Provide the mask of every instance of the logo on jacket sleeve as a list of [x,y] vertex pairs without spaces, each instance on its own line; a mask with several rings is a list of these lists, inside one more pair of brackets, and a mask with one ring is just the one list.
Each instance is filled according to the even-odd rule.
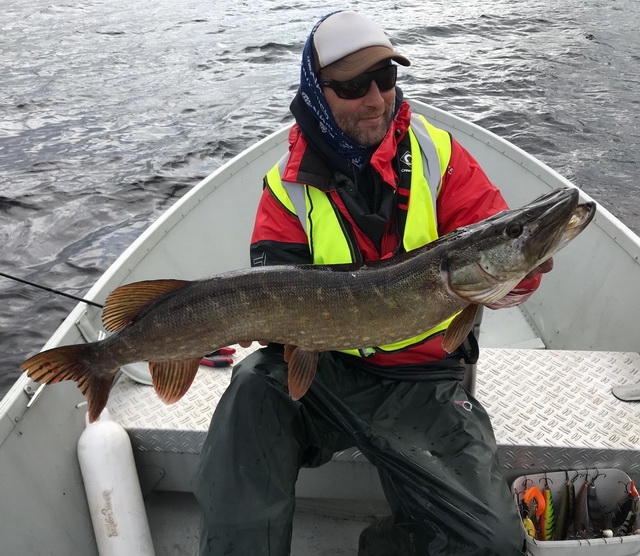
[[267,266],[267,257],[266,252],[262,251],[260,254],[252,258],[252,266],[256,267],[257,266]]

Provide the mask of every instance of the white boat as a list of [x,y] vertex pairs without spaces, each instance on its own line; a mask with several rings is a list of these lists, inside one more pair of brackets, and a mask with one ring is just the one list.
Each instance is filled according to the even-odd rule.
[[[640,397],[640,377],[638,289],[640,282],[640,239],[600,205],[594,220],[584,233],[555,257],[555,267],[533,297],[519,308],[485,312],[480,332],[481,353],[474,392],[491,414],[499,446],[501,462],[509,482],[529,473],[570,469],[616,469],[636,480],[640,479],[640,405],[614,396]],[[42,554],[91,556],[98,551],[76,449],[77,442],[85,427],[86,406],[74,382],[41,387],[22,375],[0,403],[0,554],[10,556]],[[287,148],[287,128],[262,140],[220,168],[184,196],[127,249],[90,290],[85,298],[101,304],[114,288],[137,280],[163,278],[194,279],[249,265],[248,246],[263,176]],[[122,425],[130,436],[156,555],[197,554],[199,515],[189,484],[216,402],[228,383],[231,370],[202,367],[192,388],[179,403],[166,407],[145,382],[148,378],[143,364],[131,366],[116,382],[108,406],[114,420]],[[357,450],[339,454],[322,468],[302,470],[297,486],[297,508],[292,554],[357,554],[357,537],[373,516],[388,513],[376,471]],[[433,124],[447,130],[474,155],[513,208],[522,205],[550,189],[575,186],[536,159],[488,131],[428,105],[412,101],[412,110],[423,113]],[[621,538],[555,542],[530,542],[531,553],[640,555],[640,535]],[[101,334],[101,309],[80,302],[50,339],[45,348],[94,340]],[[110,524],[117,529],[119,515]],[[581,192],[582,201],[593,200]],[[239,349],[236,360],[247,353]]]

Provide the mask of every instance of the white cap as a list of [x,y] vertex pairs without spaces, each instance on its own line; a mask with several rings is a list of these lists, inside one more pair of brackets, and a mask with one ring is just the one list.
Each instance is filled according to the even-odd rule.
[[315,54],[316,70],[319,74],[322,69],[322,77],[326,79],[346,80],[351,79],[364,72],[379,62],[386,60],[393,60],[404,66],[410,65],[409,59],[395,52],[390,41],[381,27],[365,17],[353,11],[344,11],[333,14],[323,21],[317,28],[313,38]]

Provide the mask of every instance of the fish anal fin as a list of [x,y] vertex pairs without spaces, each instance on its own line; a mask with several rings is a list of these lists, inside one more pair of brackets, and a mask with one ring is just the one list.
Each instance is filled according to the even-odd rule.
[[20,368],[34,381],[45,384],[52,384],[67,380],[74,380],[88,401],[89,422],[97,420],[106,405],[117,369],[96,371],[86,362],[86,357],[92,349],[94,344],[90,343],[58,347],[38,353],[24,362]]
[[316,375],[319,352],[293,346],[286,346],[291,348],[288,353],[285,347],[285,359],[288,363],[288,387],[290,396],[293,400],[297,400],[306,394]]
[[470,304],[458,313],[447,328],[442,342],[442,346],[447,353],[451,353],[461,345],[472,329],[480,306],[476,304]]
[[145,306],[163,295],[180,289],[191,282],[182,280],[165,279],[167,280],[154,280],[137,282],[118,287],[107,297],[102,317],[105,328],[110,331],[115,331],[124,327],[132,321]]
[[175,403],[188,391],[197,373],[202,358],[198,358],[178,361],[149,361],[149,367],[152,378],[153,386],[159,397],[167,404]]

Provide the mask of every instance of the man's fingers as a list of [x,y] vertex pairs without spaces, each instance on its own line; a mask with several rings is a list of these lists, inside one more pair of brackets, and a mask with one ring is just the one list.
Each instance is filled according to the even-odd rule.
[[535,278],[539,274],[550,272],[553,268],[554,265],[553,258],[550,258],[539,265],[524,277],[527,279]]
[[[239,345],[243,348],[247,348],[251,346],[253,342],[251,341],[247,342],[238,342],[238,346]],[[268,342],[263,341],[259,341],[259,344],[262,346],[267,346],[268,344]]]

